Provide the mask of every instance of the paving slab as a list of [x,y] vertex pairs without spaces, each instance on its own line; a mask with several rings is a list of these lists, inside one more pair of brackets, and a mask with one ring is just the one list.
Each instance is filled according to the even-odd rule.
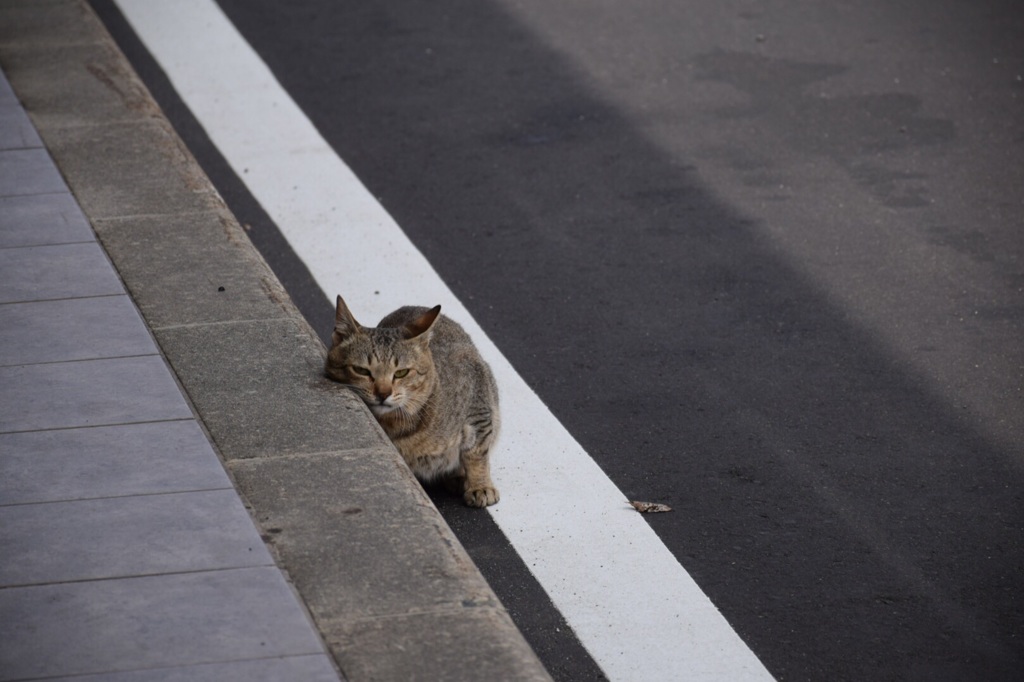
[[0,303],[6,303],[123,294],[124,290],[113,268],[99,245],[94,243],[63,244],[0,250]]
[[[499,606],[489,587],[466,556],[455,546],[439,552],[431,539],[444,537],[447,528],[442,521],[422,512],[431,506],[425,493],[413,504],[395,504],[408,489],[408,470],[387,449],[381,448],[315,455],[230,462],[231,471],[241,491],[256,509],[259,520],[318,622],[345,621],[435,610],[458,611],[466,604]],[[408,575],[416,574],[416,583],[410,583]],[[336,589],[341,580],[347,589]]]
[[[292,457],[239,460],[228,463],[239,487],[256,510],[257,518],[308,606],[335,659],[349,679],[412,680],[542,680],[550,678],[530,650],[523,647],[514,623],[458,543],[449,542],[450,530],[437,515],[423,490],[410,493],[411,474],[390,448],[374,449]],[[412,504],[398,502],[410,496]]]
[[158,349],[129,297],[125,295],[107,297],[69,299],[0,305],[0,366],[155,354]]
[[0,546],[4,546],[5,560],[0,566],[0,586],[26,585],[244,567],[273,565],[273,561],[234,489],[121,497],[0,507]]
[[20,106],[6,105],[0,100],[0,150],[21,149],[33,147],[38,148],[42,147],[42,143],[34,127]]
[[192,419],[184,420],[71,429],[0,434],[0,505],[7,505],[43,502],[231,488],[232,484],[199,425]]
[[[507,628],[503,614],[491,608],[465,608],[459,614],[439,612],[415,613],[389,618],[350,622],[337,629],[331,629],[328,638],[328,646],[348,675],[355,679],[400,680],[414,682],[477,682],[483,680],[500,680],[504,682],[538,682],[551,679],[539,664],[532,666],[523,660],[522,651],[505,639],[506,646],[466,647],[464,643],[479,638],[481,633],[501,632]],[[438,651],[458,651],[458,656],[437,656]],[[422,637],[425,632],[436,633],[430,638]]]
[[0,385],[5,386],[0,396],[0,432],[27,431],[183,419],[191,419],[193,415],[161,357],[155,356],[93,360],[0,368]]
[[269,268],[245,249],[239,249],[238,242],[247,238],[228,213],[219,210],[195,213],[132,217],[96,221],[95,228],[104,248],[117,263],[119,271],[131,295],[154,328],[227,321],[287,318],[290,314],[281,303],[286,297]]
[[28,195],[60,192],[67,190],[62,178],[45,149],[39,148],[13,149],[0,150],[0,196]]
[[9,49],[24,46],[62,45],[95,42],[95,34],[90,23],[93,18],[91,13],[84,4],[67,2],[63,0],[23,0],[19,1],[0,3],[0,45]]
[[56,194],[0,197],[0,248],[47,245],[94,241],[95,236],[87,220],[69,192],[63,191]]
[[321,653],[322,646],[277,567],[262,567],[10,588],[0,591],[0,680],[15,680],[100,673]]
[[127,79],[121,71],[125,66],[116,56],[112,46],[100,43],[83,43],[66,45],[42,44],[9,53],[6,68],[17,73],[19,81],[19,97],[25,108],[31,111],[37,125],[62,127],[77,125],[85,116],[111,125],[121,121],[142,121],[159,113],[143,87]]
[[47,148],[59,162],[62,173],[76,177],[74,193],[82,209],[91,220],[158,213],[181,214],[211,210],[222,205],[218,196],[210,185],[200,182],[190,164],[191,158],[169,124],[165,120],[147,119],[138,123],[113,125],[67,126],[44,129]]
[[109,672],[97,675],[51,678],[47,682],[279,682],[290,681],[313,682],[337,682],[338,677],[327,656],[322,654],[318,655],[293,656],[253,661],[236,661],[228,663],[197,665],[123,672]]
[[358,398],[323,377],[323,346],[300,320],[293,318],[154,329],[159,345],[179,375],[186,377],[185,388],[224,458],[231,459],[330,451],[342,444],[349,450],[391,445]]

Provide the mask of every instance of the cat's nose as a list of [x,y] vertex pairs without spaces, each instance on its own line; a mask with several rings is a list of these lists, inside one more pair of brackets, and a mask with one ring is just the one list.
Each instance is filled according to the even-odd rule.
[[391,394],[391,391],[384,391],[376,390],[375,394],[380,404],[384,404]]

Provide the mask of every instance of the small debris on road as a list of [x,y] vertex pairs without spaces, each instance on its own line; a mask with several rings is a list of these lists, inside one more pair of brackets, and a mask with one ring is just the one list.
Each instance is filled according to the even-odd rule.
[[658,503],[638,501],[631,501],[631,505],[640,513],[659,513],[672,511],[671,507],[667,505]]

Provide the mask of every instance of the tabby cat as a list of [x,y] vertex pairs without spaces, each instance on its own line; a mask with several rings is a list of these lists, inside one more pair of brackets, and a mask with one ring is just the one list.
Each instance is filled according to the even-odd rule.
[[341,297],[337,297],[335,325],[325,370],[328,377],[351,387],[368,406],[416,476],[425,482],[441,480],[460,491],[467,506],[482,507],[496,503],[500,496],[490,477],[489,452],[498,434],[499,422],[497,385],[489,368],[462,327],[440,313],[440,308],[403,307],[384,317],[375,329],[359,326]]

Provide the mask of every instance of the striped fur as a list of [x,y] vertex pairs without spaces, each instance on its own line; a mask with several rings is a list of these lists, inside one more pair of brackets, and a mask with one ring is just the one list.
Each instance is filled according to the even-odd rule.
[[497,387],[492,373],[461,326],[440,314],[440,308],[404,307],[388,315],[374,328],[361,327],[338,295],[335,326],[325,368],[327,376],[350,387],[366,403],[416,476],[424,481],[442,479],[460,489],[467,505],[481,507],[496,503],[500,496],[490,477],[489,455],[500,428]]

